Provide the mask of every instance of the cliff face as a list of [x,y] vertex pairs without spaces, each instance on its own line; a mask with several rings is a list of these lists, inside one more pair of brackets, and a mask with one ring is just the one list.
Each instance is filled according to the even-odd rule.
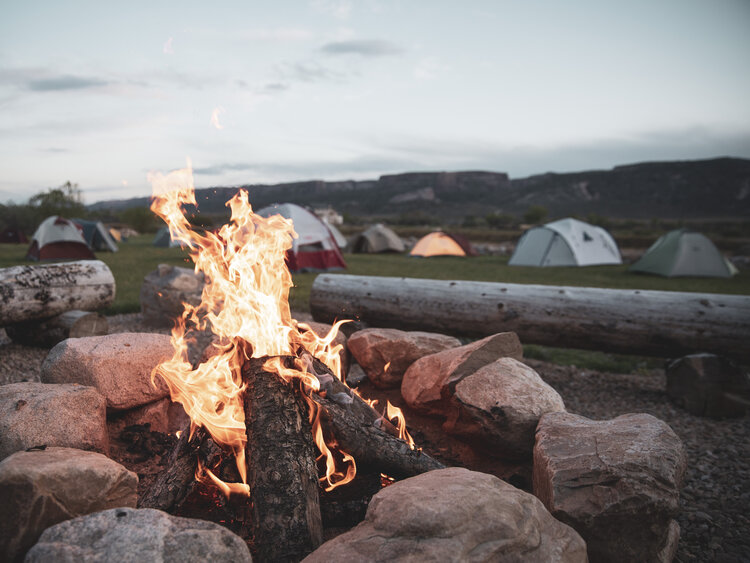
[[[248,190],[251,202],[256,209],[272,203],[289,201],[313,207],[332,206],[339,211],[361,216],[396,216],[418,212],[456,220],[468,215],[482,216],[494,212],[521,214],[532,205],[543,205],[552,216],[599,214],[605,216],[629,218],[653,218],[750,217],[750,159],[720,158],[711,160],[643,163],[616,167],[611,170],[599,170],[561,174],[551,173],[512,180],[504,173],[477,171],[453,172],[425,172],[384,175],[377,180],[328,182],[319,180],[273,185],[257,185],[243,186]],[[225,203],[238,188],[210,188],[197,190],[196,197],[200,210],[206,213],[226,213]],[[147,205],[146,197],[135,200],[104,202],[90,206],[96,208],[118,208]]]

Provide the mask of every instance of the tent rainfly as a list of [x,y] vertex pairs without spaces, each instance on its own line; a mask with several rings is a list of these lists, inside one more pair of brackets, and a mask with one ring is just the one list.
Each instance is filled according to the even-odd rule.
[[527,230],[520,238],[508,264],[514,266],[582,266],[612,264],[621,264],[622,260],[616,243],[610,234],[602,228],[571,218],[567,218]]
[[73,220],[82,230],[85,239],[90,248],[96,251],[104,251],[117,252],[119,249],[113,238],[103,224],[99,221],[90,221],[77,218]]
[[352,252],[357,253],[405,252],[405,246],[402,240],[394,231],[382,224],[378,223],[370,227],[357,236],[352,243]]
[[27,252],[26,259],[39,261],[46,260],[77,259],[95,259],[95,255],[87,243],[80,228],[72,221],[62,217],[53,215],[44,220],[39,226],[33,235],[31,244]]
[[669,277],[687,276],[706,277],[730,277],[737,273],[737,268],[721,254],[712,241],[703,234],[685,229],[676,229],[662,236],[645,252],[643,256],[630,267],[629,271],[654,274]]
[[450,234],[439,231],[435,231],[426,235],[419,240],[410,252],[410,256],[422,257],[445,256],[475,256],[478,254],[468,240],[458,235]]
[[292,243],[292,247],[287,253],[287,264],[291,272],[316,272],[343,269],[347,267],[334,236],[326,224],[312,213],[295,204],[289,203],[271,205],[255,212],[260,216],[267,217],[278,214],[292,220],[294,229],[298,236]]

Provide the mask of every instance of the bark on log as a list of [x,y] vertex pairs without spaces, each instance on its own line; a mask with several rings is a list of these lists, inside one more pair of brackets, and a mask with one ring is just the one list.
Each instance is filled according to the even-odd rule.
[[243,368],[243,380],[247,386],[244,398],[247,435],[246,453],[252,515],[250,543],[254,558],[260,561],[298,562],[319,546],[323,540],[315,450],[306,408],[292,384],[287,384],[275,374],[265,372],[262,368],[265,358],[247,360]]
[[516,332],[522,342],[553,346],[588,349],[619,353],[661,356],[675,356],[698,352],[710,352],[734,358],[741,362],[750,361],[750,297],[745,296],[638,290],[622,290],[497,283],[322,274],[313,283],[310,298],[311,313],[316,321],[330,323],[337,319],[353,318],[373,326],[438,332],[477,337],[508,331]]
[[105,263],[97,260],[85,260],[65,263],[16,266],[0,269],[0,327],[34,319],[51,318],[71,309],[95,310],[107,307],[115,298],[115,279]]
[[412,450],[409,445],[398,437],[398,430],[386,419],[336,378],[324,364],[316,360],[313,365],[317,374],[327,373],[331,378],[325,378],[324,394],[313,394],[312,399],[322,407],[321,420],[326,440],[333,439],[338,443],[342,450],[355,458],[358,472],[375,473],[383,473],[395,479],[402,479],[445,467],[419,449]]
[[105,316],[95,312],[71,310],[50,319],[32,320],[10,325],[5,328],[7,334],[14,342],[30,346],[49,348],[65,339],[104,335],[108,334],[108,323]]

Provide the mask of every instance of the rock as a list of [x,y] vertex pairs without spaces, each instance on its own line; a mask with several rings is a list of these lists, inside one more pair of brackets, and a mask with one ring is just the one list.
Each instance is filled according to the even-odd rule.
[[360,365],[355,362],[350,365],[349,370],[347,374],[346,381],[347,385],[352,388],[355,388],[359,386],[361,382],[367,379],[367,375],[364,371]]
[[664,561],[676,548],[679,529],[673,519],[679,511],[679,492],[686,469],[686,455],[682,442],[667,424],[648,414],[627,414],[608,421],[595,421],[569,413],[551,413],[543,416],[539,423],[534,451],[533,482],[534,493],[555,517],[576,529],[587,542],[589,558],[593,562]]
[[[350,363],[350,358],[347,346],[347,337],[340,327],[333,341],[333,345],[341,345],[341,349],[339,353],[341,370],[340,373],[343,379],[348,372]],[[312,321],[308,321],[303,323],[298,323],[303,331],[308,327],[319,337],[324,338],[330,333],[333,325]]]
[[666,389],[668,396],[679,406],[693,414],[718,418],[744,416],[750,409],[750,376],[727,358],[711,354],[696,354],[680,358],[669,363],[666,369],[667,384]]
[[72,384],[55,385],[32,382],[23,382],[0,386],[0,461],[15,452],[38,446],[61,446],[108,453],[108,437],[106,423],[106,401],[94,388]]
[[351,530],[325,543],[303,561],[309,563],[339,561],[397,562],[402,561],[463,561],[586,562],[586,545],[575,531],[554,519],[537,499],[491,475],[460,468],[449,468],[433,471],[392,484],[378,492],[371,501],[364,521]]
[[416,331],[408,332],[395,329],[369,328],[350,335],[347,345],[350,352],[364,370],[374,385],[380,388],[398,387],[406,370],[415,361],[422,357],[460,346],[460,341],[456,338],[440,334]]
[[183,301],[195,306],[200,303],[204,282],[203,273],[195,273],[194,270],[160,263],[156,270],[145,276],[140,293],[141,312],[145,324],[156,327],[172,327],[184,310]]
[[531,368],[513,358],[501,358],[470,373],[462,375],[455,372],[449,377],[441,393],[449,398],[446,423],[442,426],[446,432],[459,436],[496,457],[515,460],[532,459],[535,432],[539,419],[546,413],[566,411],[561,396]]
[[169,410],[171,403],[171,399],[166,398],[141,406],[125,411],[120,411],[109,415],[107,420],[108,430],[111,436],[118,435],[126,426],[149,424],[152,431],[166,433],[170,432]]
[[42,451],[17,452],[0,462],[0,496],[3,500],[3,509],[0,513],[0,552],[9,560],[20,558],[34,544],[45,529],[57,523],[81,515],[122,506],[136,507],[138,476],[116,462],[99,453],[83,451],[78,449],[52,447]]
[[169,395],[168,388],[161,377],[155,377],[155,387],[151,380],[151,372],[161,361],[173,357],[173,348],[168,335],[145,333],[119,333],[108,335],[65,340],[54,347],[49,353],[42,366],[41,380],[46,383],[78,383],[94,387],[106,398],[108,410],[126,410],[158,400]]
[[47,529],[41,536],[38,542],[27,554],[25,563],[46,563],[50,561],[65,561],[86,563],[116,561],[179,563],[201,561],[252,562],[248,547],[241,538],[218,524],[197,519],[176,517],[153,509],[114,508],[63,522]]
[[422,357],[413,363],[405,372],[401,386],[402,395],[410,407],[427,414],[444,414],[446,406],[441,391],[447,379],[455,373],[459,376],[468,373],[472,373],[480,368],[502,357],[510,357],[522,360],[522,347],[515,333],[506,332],[493,335],[469,344]]

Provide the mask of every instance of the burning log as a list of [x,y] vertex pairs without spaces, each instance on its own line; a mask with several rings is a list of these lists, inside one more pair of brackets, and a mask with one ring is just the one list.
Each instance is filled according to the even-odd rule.
[[84,310],[95,310],[107,307],[115,298],[115,283],[113,275],[105,263],[97,260],[85,260],[72,262],[41,265],[16,266],[0,269],[0,327],[35,319],[44,319],[54,317],[66,311],[77,309]]
[[371,326],[430,331],[478,337],[508,331],[514,331],[524,343],[598,350],[618,353],[663,356],[676,356],[702,351],[720,354],[742,361],[750,360],[750,348],[746,344],[750,334],[750,300],[747,296],[640,290],[623,290],[500,283],[321,274],[313,284],[310,296],[311,311],[316,321],[329,322],[334,319],[355,318]]
[[15,342],[26,345],[45,347],[51,347],[65,339],[104,335],[108,333],[108,323],[106,317],[98,313],[78,310],[71,310],[50,319],[33,320],[6,326],[6,334]]

